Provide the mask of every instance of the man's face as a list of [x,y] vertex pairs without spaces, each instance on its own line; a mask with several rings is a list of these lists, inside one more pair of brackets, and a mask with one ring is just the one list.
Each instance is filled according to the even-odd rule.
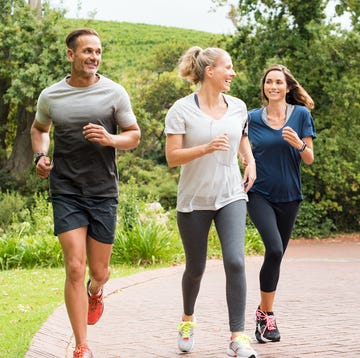
[[81,77],[91,77],[95,75],[100,65],[101,59],[101,55],[102,51],[100,39],[94,35],[80,35],[77,40],[75,49],[67,49],[67,55],[68,59],[72,64],[72,72],[77,75]]

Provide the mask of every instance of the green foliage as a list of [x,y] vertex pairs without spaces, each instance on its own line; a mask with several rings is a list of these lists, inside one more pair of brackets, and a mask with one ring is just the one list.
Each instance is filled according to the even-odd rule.
[[174,260],[174,256],[177,252],[174,246],[174,240],[172,240],[172,233],[163,225],[159,224],[156,222],[143,222],[139,221],[132,229],[118,232],[116,236],[116,240],[114,245],[112,257],[112,263],[119,263],[140,266],[140,265],[145,266],[163,263],[171,264]]
[[246,255],[256,255],[263,254],[264,252],[264,246],[261,237],[256,228],[252,225],[247,225],[245,235],[245,251]]
[[[22,210],[22,217],[12,216],[11,223],[8,223],[7,230],[0,235],[0,270],[5,270],[14,268],[51,267],[60,266],[63,262],[62,252],[57,239],[53,234],[52,226],[52,207],[45,194],[36,194],[34,197],[34,202],[27,211],[24,206]],[[7,197],[13,197],[21,198],[18,194],[8,194]],[[18,201],[24,203],[24,199]]]
[[172,263],[179,260],[178,254],[179,248],[174,225],[169,220],[169,213],[164,211],[161,204],[155,202],[147,204],[141,196],[140,192],[137,188],[134,178],[131,178],[125,188],[121,193],[119,201],[119,223],[112,254],[112,263],[118,263],[130,265],[152,265],[162,263]]
[[172,72],[177,66],[179,59],[184,52],[191,46],[191,43],[182,40],[181,43],[178,39],[170,43],[166,43],[157,45],[153,50],[152,54],[147,65],[149,70],[156,73],[160,74],[164,72]]
[[18,222],[22,220],[26,214],[26,200],[19,194],[15,192],[8,192],[0,194],[0,233],[6,231],[10,224],[14,222]]
[[[153,163],[155,161],[148,159],[143,159],[139,157],[135,157],[130,153],[125,153],[119,157],[118,162],[119,173],[120,179],[120,183],[128,184],[132,180],[136,182],[136,190],[139,198],[151,198],[154,200],[159,201],[166,211],[176,206],[177,187],[178,169],[170,170],[166,165]],[[120,184],[120,192],[122,192],[123,185]]]
[[174,70],[173,72],[165,72],[156,76],[143,78],[143,83],[140,85],[142,90],[134,97],[135,112],[139,121],[142,132],[142,140],[139,146],[135,151],[135,154],[139,154],[143,159],[151,159],[158,163],[165,163],[164,150],[165,143],[164,128],[165,117],[168,110],[176,100],[189,94],[192,90],[189,83],[179,78]]
[[299,212],[294,229],[292,233],[292,237],[297,238],[304,238],[326,237],[331,236],[331,233],[335,231],[336,227],[332,220],[328,216],[328,211],[321,206],[323,205],[311,203],[304,201],[301,206]]

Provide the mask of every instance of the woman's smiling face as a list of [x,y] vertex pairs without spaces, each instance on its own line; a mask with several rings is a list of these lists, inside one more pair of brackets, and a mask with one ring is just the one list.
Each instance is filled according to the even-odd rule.
[[289,91],[286,80],[285,74],[281,71],[275,70],[271,70],[266,76],[263,87],[263,92],[268,101],[275,100],[281,100],[285,99],[286,95]]

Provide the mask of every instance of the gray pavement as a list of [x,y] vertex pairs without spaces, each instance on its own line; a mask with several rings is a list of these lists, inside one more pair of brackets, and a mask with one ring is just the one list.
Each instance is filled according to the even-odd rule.
[[[303,358],[360,357],[359,303],[360,295],[360,239],[341,242],[335,240],[303,241],[291,241],[283,262],[281,276],[274,310],[282,337],[280,342],[276,343],[259,344],[253,341],[253,347],[261,358]],[[105,287],[105,309],[102,319],[94,326],[89,326],[88,331],[89,343],[96,358],[145,358],[149,357],[174,358],[184,355],[177,351],[176,343],[177,335],[176,329],[182,310],[180,282],[184,266],[176,266],[168,268],[144,272],[123,278],[110,280]],[[196,306],[196,313],[198,324],[195,332],[196,342],[193,353],[185,354],[186,358],[225,357],[229,336],[225,295],[225,282],[222,261],[209,259]],[[63,304],[53,314],[34,337],[25,358],[54,357],[72,357],[74,342],[70,324]],[[262,260],[262,257],[246,257],[246,264],[248,291],[246,318],[246,333],[253,337],[254,327],[254,312],[258,302],[258,274]]]

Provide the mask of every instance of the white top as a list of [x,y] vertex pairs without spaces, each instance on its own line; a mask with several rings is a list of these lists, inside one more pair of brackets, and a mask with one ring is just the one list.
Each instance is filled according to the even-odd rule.
[[214,119],[201,111],[195,101],[195,94],[193,93],[176,101],[167,113],[165,121],[165,134],[183,134],[183,148],[189,148],[207,143],[213,138],[227,132],[231,148],[227,151],[217,151],[203,156],[181,166],[180,177],[178,188],[177,207],[178,212],[190,212],[194,210],[217,210],[232,202],[241,199],[247,200],[247,194],[245,193],[237,157],[240,142],[242,135],[247,135],[247,109],[245,103],[240,99],[224,94],[224,98],[229,107],[221,119]]

